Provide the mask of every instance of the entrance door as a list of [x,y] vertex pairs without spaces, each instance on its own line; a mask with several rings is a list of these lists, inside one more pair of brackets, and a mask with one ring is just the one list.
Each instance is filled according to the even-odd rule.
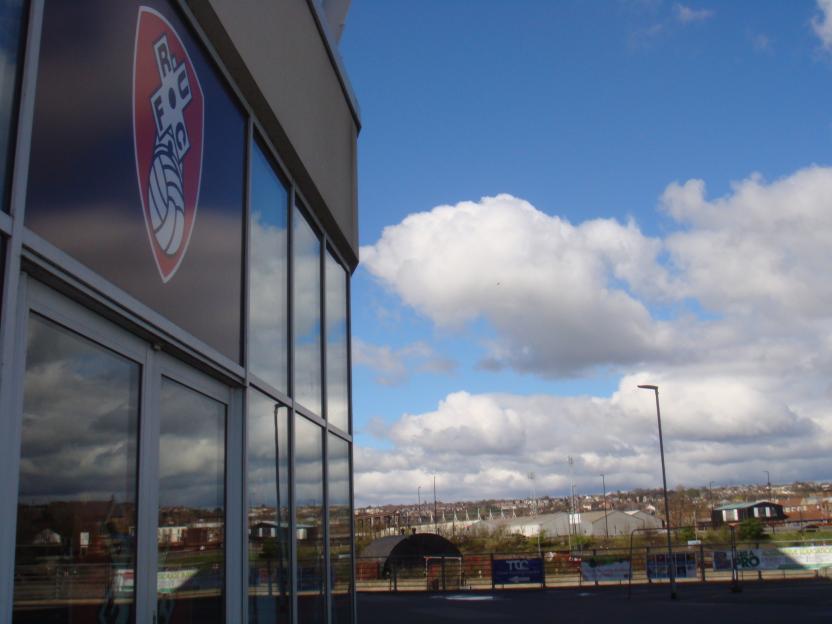
[[228,558],[226,552],[227,426],[236,408],[232,388],[158,351],[151,345],[37,282],[24,279],[26,310],[20,321],[21,363],[19,494],[17,504],[13,622],[155,622],[170,624],[225,621]]
[[228,387],[203,376],[167,357],[162,357],[155,381],[158,385],[158,408],[157,569],[156,578],[158,624],[209,624],[224,622],[226,498],[225,494],[226,432],[230,399]]

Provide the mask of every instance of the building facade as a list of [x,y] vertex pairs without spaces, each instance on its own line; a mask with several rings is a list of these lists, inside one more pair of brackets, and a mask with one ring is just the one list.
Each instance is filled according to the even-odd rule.
[[662,519],[642,512],[629,513],[618,510],[605,511],[593,511],[578,513],[559,512],[506,519],[483,520],[472,525],[472,530],[482,530],[492,533],[499,531],[531,537],[538,536],[542,531],[545,535],[557,537],[573,535],[582,535],[598,537],[628,535],[635,530],[657,530],[663,527]]
[[288,0],[242,3],[231,0],[87,0],[71,3],[46,0],[0,0],[0,501],[0,622],[285,623],[355,622],[350,345],[350,277],[358,262],[356,147],[361,118],[336,48],[349,0]]
[[749,519],[757,519],[764,522],[781,522],[787,519],[782,505],[766,501],[757,501],[755,502],[733,503],[720,506],[713,509],[711,515],[711,523],[713,527],[718,527],[724,524],[734,524]]

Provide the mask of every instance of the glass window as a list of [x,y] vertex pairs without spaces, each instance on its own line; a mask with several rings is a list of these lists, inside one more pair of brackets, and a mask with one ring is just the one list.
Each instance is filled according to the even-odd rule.
[[280,391],[287,392],[288,374],[288,326],[287,322],[288,302],[288,247],[287,242],[288,192],[259,146],[255,143],[252,149],[251,176],[251,194],[249,312],[249,366],[254,373]]
[[36,315],[29,318],[26,361],[18,506],[13,617],[15,622],[53,622],[134,621],[133,603],[134,599],[137,462],[137,439],[141,366]]
[[14,144],[14,122],[17,108],[19,65],[22,54],[22,48],[24,20],[24,0],[0,0],[0,205],[4,211],[8,211],[7,199],[9,190],[12,155]]
[[349,397],[348,393],[349,381],[348,369],[349,365],[347,343],[347,273],[328,251],[325,262],[326,292],[325,300],[327,372],[327,419],[334,425],[345,431],[349,432]]
[[328,458],[329,530],[332,589],[332,624],[349,624],[352,620],[352,596],[353,576],[352,569],[351,524],[352,512],[350,490],[349,444],[344,440],[329,433]]
[[295,372],[294,399],[317,414],[321,414],[322,376],[321,355],[321,335],[320,256],[321,244],[318,236],[299,209],[295,208],[293,228],[293,315]]
[[247,430],[247,472],[249,551],[248,600],[248,621],[252,624],[270,624],[290,622],[290,614],[289,519],[288,448],[288,409],[258,392],[252,391],[249,395]]
[[325,601],[323,525],[323,463],[322,428],[296,414],[295,449],[295,477],[297,561],[298,624],[322,624],[326,621],[325,612]]
[[161,384],[159,416],[160,420],[159,462],[158,571],[157,575],[158,623],[211,623],[223,621],[224,551],[224,475],[226,406],[164,377]]

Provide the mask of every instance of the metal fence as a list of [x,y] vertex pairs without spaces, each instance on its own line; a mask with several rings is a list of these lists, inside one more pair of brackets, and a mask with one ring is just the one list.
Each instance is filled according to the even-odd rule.
[[[451,591],[580,586],[668,583],[667,546],[636,546],[632,551],[628,548],[608,549],[587,549],[580,551],[548,551],[541,553],[489,553],[467,554],[457,557],[398,557],[392,558],[356,557],[356,590],[361,591],[395,592],[400,591]],[[832,542],[819,540],[815,542],[747,542],[742,543],[679,545],[673,547],[673,562],[677,583],[731,582],[734,569],[740,582],[828,577],[832,568]],[[542,559],[542,574],[532,580],[519,574],[502,583],[505,579],[495,572],[499,561],[529,561]]]

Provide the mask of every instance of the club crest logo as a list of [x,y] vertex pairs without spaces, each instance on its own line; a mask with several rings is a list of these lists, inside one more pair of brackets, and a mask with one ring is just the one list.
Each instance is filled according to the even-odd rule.
[[139,9],[135,38],[133,74],[133,129],[137,178],[147,232],[155,261],[163,282],[167,283],[175,274],[185,256],[196,219],[202,170],[204,115],[204,101],[202,89],[187,50],[171,24],[160,13],[143,5]]

